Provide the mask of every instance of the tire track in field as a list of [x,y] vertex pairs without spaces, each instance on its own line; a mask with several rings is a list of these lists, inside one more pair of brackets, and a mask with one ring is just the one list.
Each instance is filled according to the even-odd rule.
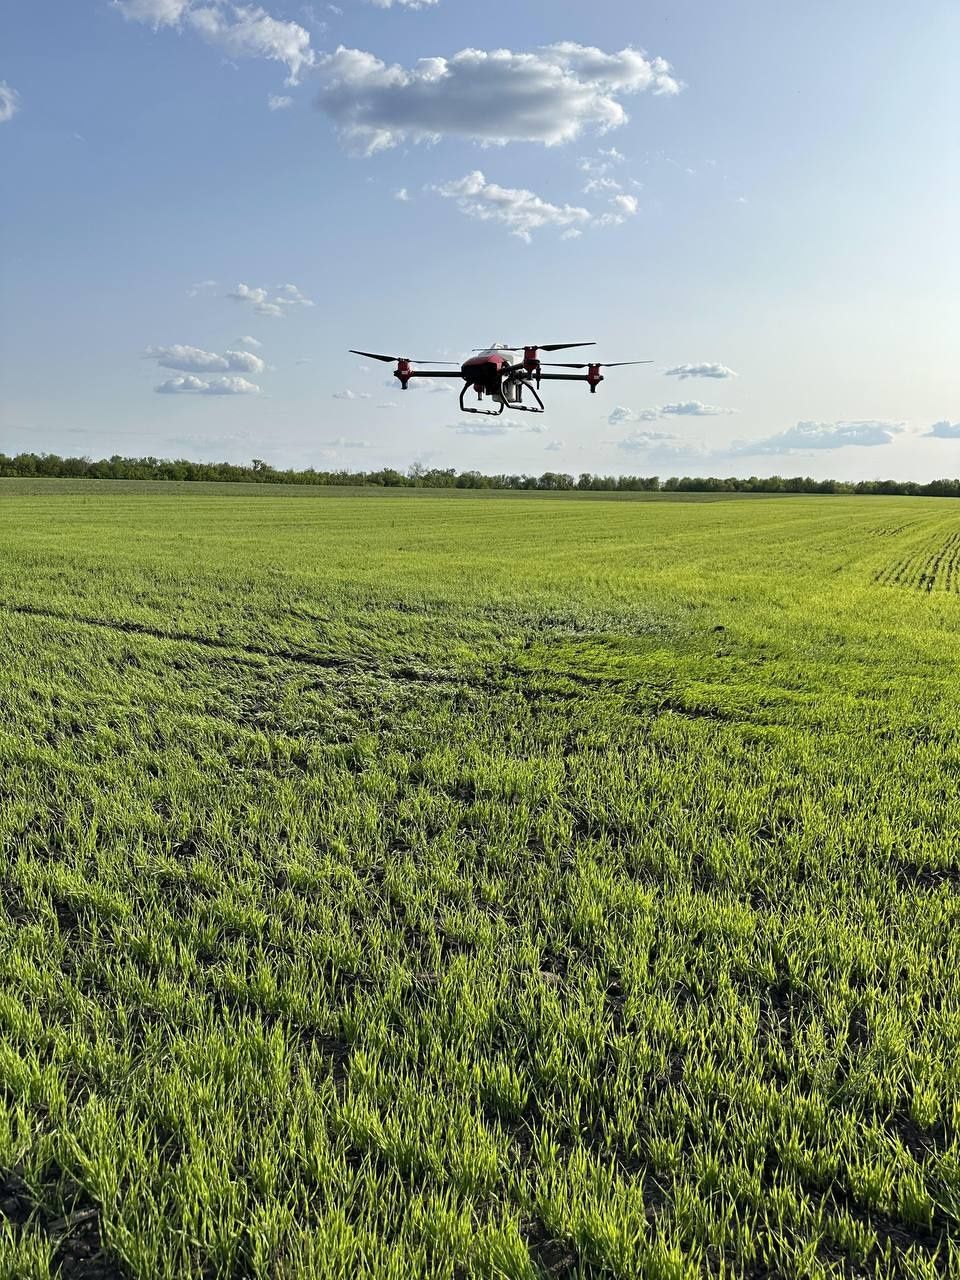
[[76,614],[35,606],[2,603],[0,607],[0,614],[30,617],[77,626],[105,629],[120,634],[138,635],[161,641],[190,645],[218,652],[235,662],[257,667],[264,661],[280,661],[323,670],[429,684],[467,685],[502,691],[502,685],[488,678],[421,668],[408,664],[382,665],[329,655],[316,654],[303,650],[264,647],[193,633],[161,628],[130,620],[100,618]]

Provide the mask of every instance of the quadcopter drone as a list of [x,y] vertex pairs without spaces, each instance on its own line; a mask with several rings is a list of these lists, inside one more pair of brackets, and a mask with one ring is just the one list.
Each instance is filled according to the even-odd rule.
[[[538,352],[551,352],[596,345],[592,342],[567,344],[542,344],[520,348],[497,344],[481,349],[460,364],[444,361],[418,361],[408,358],[361,351],[351,349],[350,353],[383,362],[396,364],[393,374],[405,392],[412,378],[457,378],[463,380],[459,401],[461,412],[498,416],[506,410],[542,413],[546,409],[538,391],[543,380],[579,381],[587,383],[592,394],[604,379],[601,369],[651,363],[649,360],[611,363],[561,363],[541,362]],[[481,402],[486,395],[496,408],[480,409],[465,404],[465,397],[472,387]],[[424,363],[453,365],[453,369],[419,369],[412,366]],[[586,373],[560,373],[542,372],[546,369],[586,370]],[[523,404],[524,391],[529,391],[536,404]]]

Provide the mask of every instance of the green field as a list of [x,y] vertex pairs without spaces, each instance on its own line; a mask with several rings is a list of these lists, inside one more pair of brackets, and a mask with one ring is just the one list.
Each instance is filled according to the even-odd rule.
[[671,501],[318,493],[47,481],[0,486],[0,1280],[155,1278],[585,1278],[960,1277],[960,503],[916,498],[783,498]]

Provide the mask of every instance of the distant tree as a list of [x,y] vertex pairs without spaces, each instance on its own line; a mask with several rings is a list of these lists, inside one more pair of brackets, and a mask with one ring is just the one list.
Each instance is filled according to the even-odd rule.
[[87,457],[63,457],[50,453],[25,452],[12,456],[0,453],[0,478],[63,477],[108,480],[149,480],[247,482],[333,486],[361,486],[531,490],[560,491],[575,489],[594,491],[739,492],[926,496],[960,498],[960,479],[942,478],[922,484],[912,481],[882,480],[859,481],[815,480],[810,477],[685,477],[602,476],[584,472],[577,479],[565,473],[546,472],[539,476],[520,474],[487,474],[474,470],[458,472],[453,468],[427,468],[414,462],[405,474],[393,468],[367,472],[276,469],[262,459],[253,459],[249,465],[147,457],[126,457],[116,454],[95,461]]

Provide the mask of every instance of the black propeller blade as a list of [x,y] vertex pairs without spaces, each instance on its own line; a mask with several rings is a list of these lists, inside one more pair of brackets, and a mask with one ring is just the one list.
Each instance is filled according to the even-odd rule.
[[[550,344],[540,344],[532,348],[538,351],[545,351],[549,352],[588,346],[597,344],[594,342],[580,342],[582,343]],[[525,350],[534,344],[522,344],[518,346],[505,346],[501,349],[507,351],[521,350]],[[491,348],[479,348],[475,351],[485,351]]]
[[350,349],[350,353],[388,363],[395,363],[402,359],[408,359],[412,363],[435,364],[454,365],[459,366],[460,362],[456,362],[435,360],[416,360],[411,358],[374,353]]
[[596,342],[582,342],[580,343],[554,344],[540,344],[537,349],[548,352],[563,350],[592,345],[596,345]]
[[[608,363],[610,362],[590,362],[597,367],[613,368],[618,367],[624,367],[649,363],[653,363],[653,360],[641,360],[643,361],[620,362]],[[586,363],[569,363],[543,362],[543,367],[556,367],[576,369],[590,368],[590,364]]]

